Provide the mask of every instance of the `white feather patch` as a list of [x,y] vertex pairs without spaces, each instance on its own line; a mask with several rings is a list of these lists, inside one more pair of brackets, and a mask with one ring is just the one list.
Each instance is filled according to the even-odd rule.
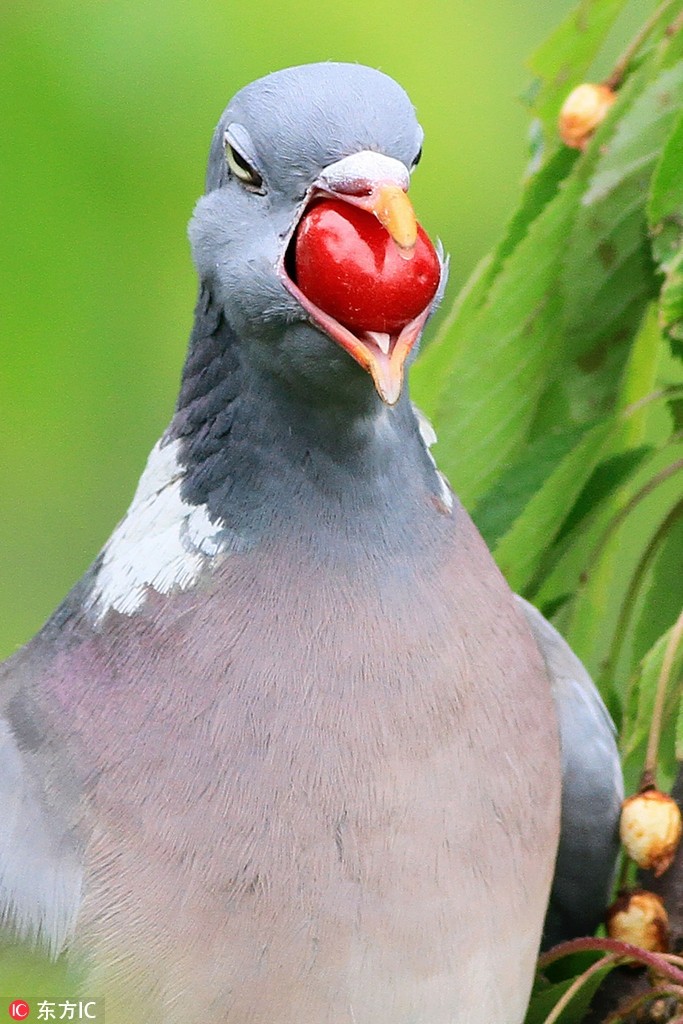
[[431,423],[420,409],[413,404],[412,407],[417,420],[420,435],[426,449],[429,458],[436,471],[439,484],[440,492],[439,496],[448,510],[451,511],[453,507],[454,496],[448,481],[444,474],[438,468],[436,462],[430,450],[433,445],[437,442],[437,435]]
[[225,526],[222,521],[212,522],[204,505],[188,505],[180,494],[185,471],[178,459],[179,441],[165,442],[162,438],[152,450],[127,514],[115,530],[104,549],[102,562],[86,607],[99,622],[110,608],[129,615],[142,605],[149,588],[163,594],[175,589],[184,590],[193,585],[208,562],[225,547]]

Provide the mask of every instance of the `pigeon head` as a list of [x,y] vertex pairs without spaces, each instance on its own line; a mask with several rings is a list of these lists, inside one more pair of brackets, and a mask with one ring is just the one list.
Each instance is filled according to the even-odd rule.
[[423,133],[404,89],[383,73],[357,64],[324,63],[284,69],[252,83],[238,93],[222,115],[211,143],[205,194],[198,202],[189,229],[193,258],[201,280],[239,340],[242,359],[315,398],[352,393],[393,405],[401,394],[405,365],[445,284],[445,263],[418,226],[407,194],[411,171],[419,160]]

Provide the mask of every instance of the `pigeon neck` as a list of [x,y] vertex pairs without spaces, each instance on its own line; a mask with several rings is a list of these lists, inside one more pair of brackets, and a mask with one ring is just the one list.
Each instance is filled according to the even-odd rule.
[[390,410],[366,387],[363,403],[340,405],[317,403],[246,360],[243,347],[206,289],[201,292],[176,411],[167,436],[179,442],[179,458],[185,472],[182,491],[185,502],[205,507],[212,519],[219,519],[238,532],[266,529],[292,509],[304,504],[314,516],[317,509],[329,509],[331,503],[355,518],[385,504],[393,518],[414,516],[414,502],[431,495],[443,502],[446,490],[436,469],[407,396]]

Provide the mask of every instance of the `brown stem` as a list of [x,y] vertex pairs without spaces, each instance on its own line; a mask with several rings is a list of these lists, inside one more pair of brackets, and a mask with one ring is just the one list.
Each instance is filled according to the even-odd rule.
[[604,81],[604,85],[613,90],[618,89],[621,85],[632,60],[640,48],[666,11],[675,0],[663,0],[636,35],[618,60],[610,76]]
[[658,679],[656,692],[641,783],[641,790],[655,785],[658,754],[665,701],[676,655],[683,636],[683,609],[671,631],[666,647]]
[[653,391],[636,400],[623,408],[621,414],[623,418],[627,419],[642,408],[662,398],[667,399],[683,391],[683,384],[671,384]]
[[567,941],[555,946],[540,957],[538,963],[539,968],[543,969],[558,960],[568,955],[578,952],[592,951],[615,954],[619,959],[633,960],[653,969],[656,973],[678,985],[683,985],[683,972],[657,953],[650,952],[632,944],[609,938],[593,938],[587,937]]

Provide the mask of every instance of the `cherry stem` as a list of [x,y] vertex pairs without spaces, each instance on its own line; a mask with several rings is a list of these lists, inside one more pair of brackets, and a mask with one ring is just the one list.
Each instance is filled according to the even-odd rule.
[[665,703],[675,659],[683,636],[683,609],[670,633],[666,647],[658,679],[643,771],[640,783],[640,792],[656,786],[657,761]]
[[543,969],[558,960],[577,952],[598,952],[615,954],[618,959],[634,960],[652,969],[658,974],[677,985],[683,985],[683,971],[669,962],[665,956],[644,949],[633,944],[610,938],[593,938],[587,937],[572,940],[559,944],[548,951],[539,958],[538,967]]
[[[636,35],[618,60],[610,76],[605,80],[604,85],[613,90],[617,90],[621,85],[631,62],[640,48],[666,11],[672,4],[674,0],[663,0]],[[671,25],[667,34],[672,35]]]
[[594,963],[575,979],[563,994],[545,1019],[544,1024],[555,1024],[561,1014],[570,1001],[590,978],[604,968],[612,964],[616,964],[620,958],[614,954],[608,954]]

